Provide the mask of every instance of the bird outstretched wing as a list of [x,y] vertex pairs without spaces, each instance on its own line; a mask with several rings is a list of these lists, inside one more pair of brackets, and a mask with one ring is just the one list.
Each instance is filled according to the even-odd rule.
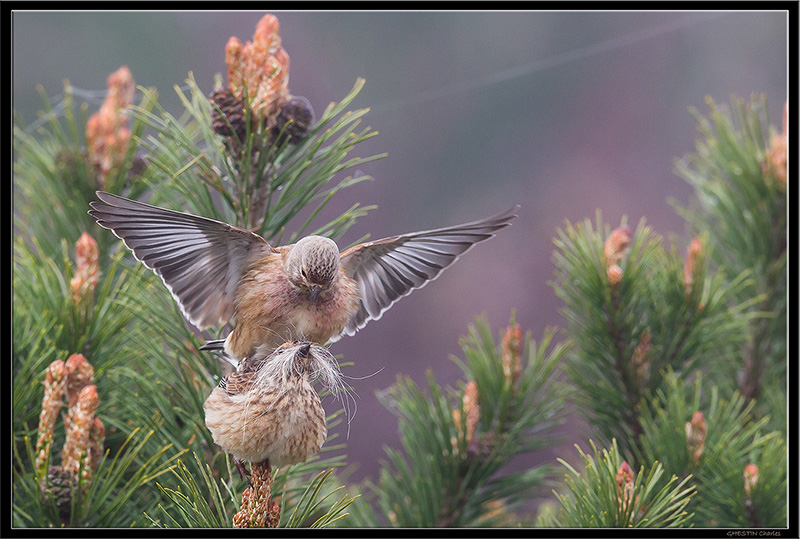
[[138,260],[159,275],[187,319],[201,330],[216,324],[225,324],[233,315],[236,288],[243,274],[253,262],[274,251],[262,237],[249,231],[214,220],[154,206],[105,192],[97,191],[98,201],[92,201],[90,213],[102,227],[109,229],[124,242]]
[[[440,273],[474,245],[493,237],[497,231],[509,225],[519,206],[515,207],[492,217],[470,223],[432,230],[401,235],[356,245],[341,253],[341,269],[358,283],[360,297],[358,308],[343,330],[343,334],[353,335],[370,320],[378,320],[397,300],[438,277]],[[339,336],[330,339],[338,340]]]

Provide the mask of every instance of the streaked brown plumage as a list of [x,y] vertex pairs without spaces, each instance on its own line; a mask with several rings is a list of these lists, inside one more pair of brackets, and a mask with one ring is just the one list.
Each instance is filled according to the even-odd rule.
[[267,460],[273,466],[283,466],[302,462],[320,450],[327,437],[325,415],[319,397],[312,384],[313,379],[321,374],[327,383],[338,383],[335,373],[339,370],[327,361],[330,355],[322,346],[304,343],[284,343],[254,368],[233,372],[214,389],[204,404],[205,420],[215,442],[225,451],[241,461],[260,462]]
[[344,334],[353,335],[370,320],[376,320],[400,298],[431,281],[475,244],[493,237],[498,230],[509,225],[516,208],[480,221],[428,231],[400,235],[359,244],[340,253],[335,241],[319,236],[307,236],[295,244],[273,248],[257,234],[218,221],[157,207],[99,191],[99,201],[91,203],[90,213],[100,225],[113,231],[133,252],[136,257],[160,276],[189,321],[202,330],[217,324],[234,323],[233,329],[224,341],[211,341],[203,349],[222,350],[233,364],[254,357],[262,357],[287,340],[300,339],[322,344],[337,340]]

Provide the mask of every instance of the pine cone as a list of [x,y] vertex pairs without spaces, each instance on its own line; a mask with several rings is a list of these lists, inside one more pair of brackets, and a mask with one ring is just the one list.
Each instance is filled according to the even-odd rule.
[[282,107],[275,121],[275,125],[271,129],[271,135],[275,144],[282,145],[288,137],[288,142],[292,144],[297,144],[302,141],[308,131],[310,126],[313,121],[313,111],[308,101],[304,98],[299,96],[293,98]]
[[130,169],[128,171],[128,178],[131,179],[135,177],[143,175],[146,170],[148,165],[146,157],[141,153],[135,153]]
[[62,521],[65,522],[69,520],[71,510],[72,494],[77,482],[75,476],[60,466],[50,466],[48,470],[46,481],[41,488],[44,499],[53,501],[58,509],[59,515]]
[[215,132],[223,136],[230,137],[236,135],[239,141],[243,142],[246,131],[246,126],[244,101],[236,97],[229,89],[223,88],[219,88],[210,94],[209,99],[218,107],[213,107],[211,112],[212,126]]

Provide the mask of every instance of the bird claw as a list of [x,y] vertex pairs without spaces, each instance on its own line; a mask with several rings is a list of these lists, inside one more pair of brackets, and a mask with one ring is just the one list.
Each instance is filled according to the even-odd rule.
[[254,487],[250,478],[252,473],[246,468],[245,462],[240,459],[234,456],[234,463],[239,474],[241,478],[245,480],[248,484],[250,488]]

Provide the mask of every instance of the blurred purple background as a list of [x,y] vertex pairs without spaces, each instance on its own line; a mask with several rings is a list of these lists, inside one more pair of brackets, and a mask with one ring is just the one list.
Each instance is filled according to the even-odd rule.
[[[670,196],[685,204],[691,190],[673,171],[674,160],[693,150],[697,131],[689,106],[706,113],[705,96],[727,104],[731,95],[767,94],[771,124],[779,126],[787,91],[787,15],[783,12],[588,12],[438,13],[278,12],[284,47],[291,58],[290,92],[308,98],[319,116],[329,102],[341,100],[360,76],[367,81],[353,108],[371,107],[365,122],[381,133],[355,150],[360,157],[388,151],[388,157],[361,168],[375,179],[340,194],[323,217],[331,217],[356,202],[380,207],[355,225],[341,243],[348,244],[369,231],[373,238],[475,220],[520,203],[519,218],[493,240],[477,246],[432,284],[404,299],[354,337],[333,344],[332,351],[355,363],[345,374],[365,378],[351,381],[358,394],[358,412],[351,424],[347,450],[350,462],[358,465],[351,478],[375,477],[383,445],[399,446],[396,419],[377,402],[374,392],[390,386],[401,373],[424,385],[426,369],[431,369],[440,383],[454,385],[463,378],[449,355],[462,356],[458,342],[476,315],[485,313],[497,334],[516,308],[518,323],[538,340],[547,325],[566,326],[552,287],[552,237],[565,220],[593,219],[598,207],[606,221],[616,225],[624,214],[633,227],[642,216],[663,236],[677,235],[682,250],[687,242],[685,227],[667,201]],[[174,114],[180,109],[173,85],[183,85],[189,70],[209,93],[213,88],[213,74],[225,72],[224,45],[230,36],[249,41],[263,12],[141,13],[28,13],[14,15],[14,107],[26,121],[33,121],[40,104],[34,85],[42,84],[50,97],[61,94],[63,78],[82,90],[103,91],[108,73],[128,64],[138,85],[158,87],[161,103]],[[573,446],[591,433],[578,418],[572,415],[561,445],[516,461],[514,469],[560,457],[577,461]]]

